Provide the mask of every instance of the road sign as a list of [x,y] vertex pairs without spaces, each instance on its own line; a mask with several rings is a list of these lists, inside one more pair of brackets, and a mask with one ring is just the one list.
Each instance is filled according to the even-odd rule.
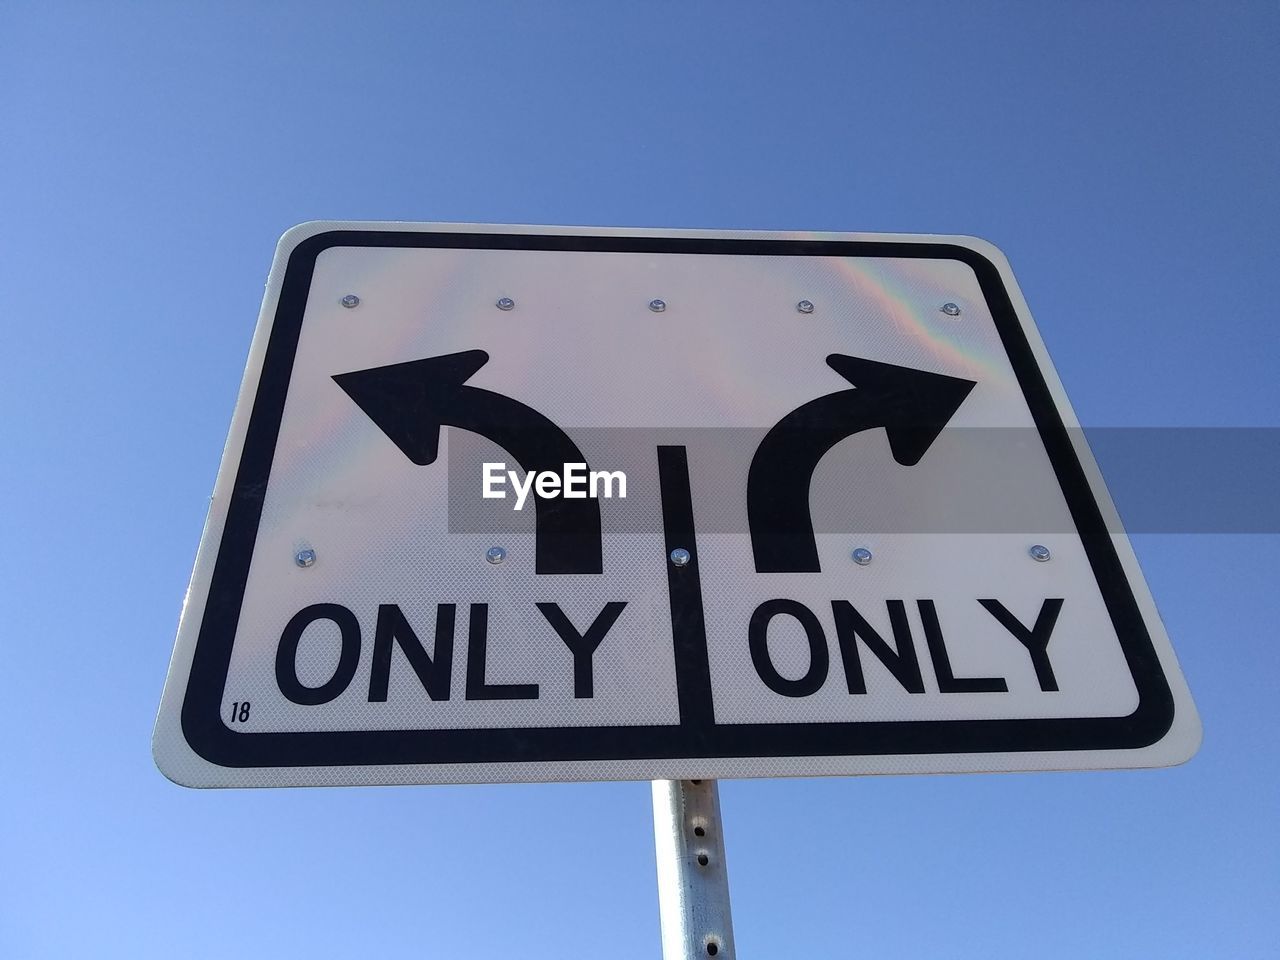
[[155,734],[155,760],[170,779],[197,787],[637,778],[646,779],[1155,766],[1185,761],[1199,745],[1199,720],[1131,548],[1003,255],[984,241],[955,237],[324,223],[295,227],[280,242],[187,598]]

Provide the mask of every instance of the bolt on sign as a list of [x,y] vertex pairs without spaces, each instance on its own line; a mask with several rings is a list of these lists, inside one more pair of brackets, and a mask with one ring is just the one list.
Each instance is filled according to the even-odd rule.
[[155,760],[170,779],[197,787],[992,771],[1157,766],[1185,761],[1199,746],[1200,722],[1133,552],[1004,257],[986,242],[963,237],[674,231],[318,222],[288,231],[278,248],[177,637],[154,738]]

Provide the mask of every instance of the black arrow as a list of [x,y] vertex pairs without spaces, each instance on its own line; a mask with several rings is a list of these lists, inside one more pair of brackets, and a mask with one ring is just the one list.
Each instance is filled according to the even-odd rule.
[[[428,465],[436,461],[441,427],[449,425],[485,436],[505,449],[525,471],[563,471],[566,463],[586,463],[582,453],[562,429],[546,417],[514,399],[485,389],[464,385],[490,358],[483,350],[472,350],[337,375],[333,379],[414,464]],[[539,497],[533,490],[536,518],[536,572],[540,574],[602,573],[601,519],[598,500],[591,497],[576,499]]]
[[895,461],[906,466],[917,464],[976,383],[939,374],[837,354],[827,356],[827,364],[856,387],[812,400],[783,417],[762,440],[753,458],[748,477],[748,518],[757,572],[818,572],[820,568],[809,505],[809,489],[815,468],[826,453],[838,442],[861,431],[885,427]]

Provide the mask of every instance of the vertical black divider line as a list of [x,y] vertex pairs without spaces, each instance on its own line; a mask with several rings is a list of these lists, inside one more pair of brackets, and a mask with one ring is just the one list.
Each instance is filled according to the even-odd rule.
[[[687,453],[685,446],[659,446],[657,450],[667,569],[680,721],[692,747],[709,750],[714,720],[712,692]],[[690,556],[688,564],[679,567],[671,561],[671,552],[679,548],[687,550]]]

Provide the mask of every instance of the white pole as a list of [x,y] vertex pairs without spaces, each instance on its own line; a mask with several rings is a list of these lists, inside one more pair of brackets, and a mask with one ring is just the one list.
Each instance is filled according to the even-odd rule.
[[660,781],[652,781],[653,808],[659,900],[664,960],[705,960],[709,957],[731,960],[735,958],[726,863],[717,784],[716,780]]

